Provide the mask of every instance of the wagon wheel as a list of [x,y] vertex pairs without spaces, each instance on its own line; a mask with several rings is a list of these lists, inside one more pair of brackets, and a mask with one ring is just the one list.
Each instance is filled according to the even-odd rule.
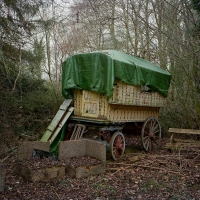
[[123,134],[119,131],[118,131],[114,133],[111,139],[110,144],[110,151],[112,156],[114,160],[118,160],[118,159],[122,158],[123,155],[125,150],[125,139]]
[[161,128],[160,124],[156,118],[154,117],[149,117],[144,123],[143,125],[141,134],[142,138],[142,142],[143,146],[146,151],[151,151],[153,149],[158,149],[161,137]]

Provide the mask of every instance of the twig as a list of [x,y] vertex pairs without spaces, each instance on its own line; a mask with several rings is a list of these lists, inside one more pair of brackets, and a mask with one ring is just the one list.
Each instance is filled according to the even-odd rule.
[[118,169],[117,171],[110,175],[113,175],[118,172],[122,170],[124,170],[132,166],[137,167],[148,168],[157,170],[161,170],[166,171],[171,173],[175,173],[178,174],[176,173],[180,174],[181,173],[177,171],[173,171],[161,168],[157,167],[155,167],[144,165],[130,164],[119,163],[115,163],[115,164],[122,165],[130,165],[128,166],[127,167]]
[[128,166],[124,168],[121,168],[115,172],[110,175],[112,176],[118,172],[122,170],[128,169],[128,168],[132,166],[133,165],[129,166]]
[[54,187],[51,186],[47,179],[46,180],[46,181],[49,186],[53,191],[59,200],[61,199],[58,194],[55,190]]
[[1,161],[2,163],[6,161],[9,157],[15,153],[17,151],[14,151],[18,148],[14,147],[16,148],[12,149],[11,153],[8,154],[5,158],[1,159]]
[[32,136],[21,133],[20,132],[20,136],[31,137],[32,137]]
[[17,84],[17,82],[20,76],[22,68],[21,57],[22,59],[22,52],[21,47],[20,45],[19,52],[19,63],[20,67],[19,65],[19,71],[15,80],[14,85],[12,91],[12,93],[15,89]]

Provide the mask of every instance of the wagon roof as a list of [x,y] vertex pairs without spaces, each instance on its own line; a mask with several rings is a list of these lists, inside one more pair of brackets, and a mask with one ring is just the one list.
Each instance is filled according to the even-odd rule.
[[114,81],[116,79],[121,80],[128,84],[135,85],[145,85],[149,87],[152,91],[157,91],[166,97],[168,93],[169,88],[171,79],[171,74],[152,63],[148,61],[135,56],[130,55],[114,50],[104,50],[80,54],[76,54],[68,58],[63,62],[62,71],[62,93],[65,98],[69,98],[71,93],[72,89],[80,89],[89,90],[106,94],[107,98],[112,96]]

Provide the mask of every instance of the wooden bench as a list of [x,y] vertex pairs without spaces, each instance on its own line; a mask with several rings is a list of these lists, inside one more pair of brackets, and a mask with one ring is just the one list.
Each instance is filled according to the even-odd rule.
[[200,130],[188,129],[170,128],[169,127],[168,133],[170,133],[172,134],[169,143],[166,143],[165,148],[172,150],[191,150],[191,151],[195,150],[200,150],[200,141],[196,139],[198,138],[197,137],[194,139],[179,139],[174,137],[176,133],[177,134],[195,135],[197,136],[199,135],[200,137]]

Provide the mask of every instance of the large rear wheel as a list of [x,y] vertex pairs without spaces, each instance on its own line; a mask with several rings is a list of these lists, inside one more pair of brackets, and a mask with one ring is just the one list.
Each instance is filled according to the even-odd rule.
[[159,148],[160,144],[161,136],[161,127],[159,121],[154,117],[149,117],[144,123],[142,129],[141,135],[142,139],[142,143],[144,148],[146,151],[150,151],[154,149],[154,150]]

